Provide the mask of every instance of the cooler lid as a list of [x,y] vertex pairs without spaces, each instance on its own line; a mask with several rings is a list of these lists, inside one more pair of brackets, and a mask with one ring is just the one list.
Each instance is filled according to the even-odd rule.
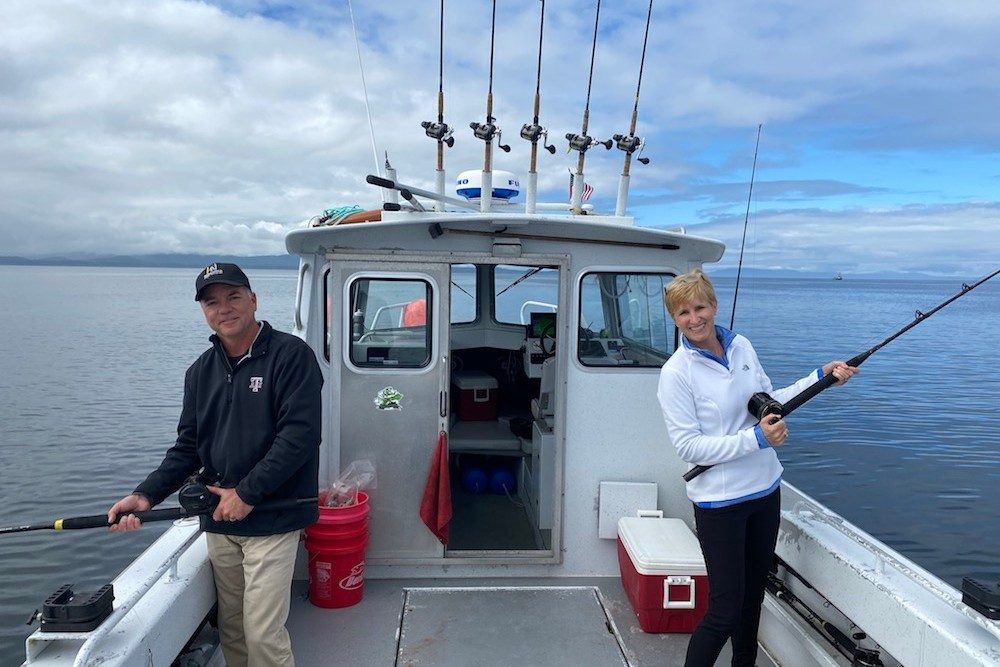
[[675,518],[622,517],[618,524],[618,535],[637,570],[641,574],[660,574],[705,575],[706,569],[700,547],[696,537],[683,520]]
[[452,383],[462,390],[491,389],[498,389],[498,381],[492,376],[484,372],[478,371],[453,371],[451,379]]

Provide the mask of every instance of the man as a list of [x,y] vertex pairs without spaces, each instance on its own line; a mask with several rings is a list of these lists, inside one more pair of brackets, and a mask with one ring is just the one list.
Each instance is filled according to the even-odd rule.
[[318,520],[318,505],[313,503],[278,512],[254,511],[254,506],[266,501],[316,497],[318,489],[318,452],[321,436],[321,372],[313,351],[301,340],[256,320],[257,299],[244,272],[236,264],[213,263],[196,278],[196,296],[209,327],[213,330],[212,345],[187,370],[177,439],[161,463],[134,491],[111,507],[107,515],[112,533],[139,529],[140,521],[131,513],[150,509],[178,489],[187,477],[203,468],[218,480],[208,487],[220,500],[211,516],[202,515],[219,601],[219,627],[224,657],[228,666],[294,665],[289,637],[285,627],[290,601],[290,586],[301,529]]

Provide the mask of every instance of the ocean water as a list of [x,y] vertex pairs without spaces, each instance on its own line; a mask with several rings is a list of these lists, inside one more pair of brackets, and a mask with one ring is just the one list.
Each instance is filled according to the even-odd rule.
[[[0,266],[0,526],[49,522],[58,517],[102,513],[154,468],[173,439],[181,399],[184,370],[207,345],[208,331],[193,297],[193,270]],[[779,452],[789,481],[956,587],[970,573],[1000,573],[999,497],[994,491],[1000,481],[1000,374],[994,369],[994,333],[1000,323],[1000,278],[975,290],[871,357],[856,380],[820,395],[789,418],[790,440]],[[758,279],[741,283],[735,328],[752,340],[775,386],[785,386],[830,359],[850,357],[874,345],[910,321],[916,309],[928,310],[960,289],[960,281],[859,281],[846,276],[843,281]],[[109,581],[167,527],[152,523],[137,533],[111,536],[102,530],[22,533],[0,536],[0,664],[20,664],[29,615],[59,586],[69,582],[84,590]],[[289,330],[295,286],[294,271],[249,271],[259,302],[259,317]],[[734,280],[719,279],[719,323],[728,326]]]

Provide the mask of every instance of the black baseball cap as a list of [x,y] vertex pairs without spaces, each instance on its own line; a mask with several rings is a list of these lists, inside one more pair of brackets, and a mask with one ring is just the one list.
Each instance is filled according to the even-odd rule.
[[195,301],[199,301],[205,287],[218,283],[245,287],[251,290],[249,281],[246,275],[237,264],[217,262],[209,265],[198,274],[195,285],[196,289]]

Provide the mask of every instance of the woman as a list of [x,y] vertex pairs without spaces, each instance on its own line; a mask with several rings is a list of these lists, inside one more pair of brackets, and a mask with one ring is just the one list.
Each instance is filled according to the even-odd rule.
[[694,504],[697,533],[707,568],[710,596],[708,611],[688,642],[686,667],[712,666],[727,640],[733,640],[732,666],[753,665],[757,651],[757,633],[767,574],[772,564],[779,523],[781,466],[774,450],[786,441],[789,427],[778,415],[767,415],[759,422],[747,411],[747,402],[755,392],[766,392],[782,403],[831,372],[841,385],[858,371],[842,361],[831,361],[789,387],[775,391],[748,339],[715,324],[717,300],[711,281],[699,268],[677,276],[665,289],[664,303],[682,336],[682,345],[662,368],[657,392],[671,441],[682,459],[693,465],[713,465],[712,469],[688,483],[687,494]]

